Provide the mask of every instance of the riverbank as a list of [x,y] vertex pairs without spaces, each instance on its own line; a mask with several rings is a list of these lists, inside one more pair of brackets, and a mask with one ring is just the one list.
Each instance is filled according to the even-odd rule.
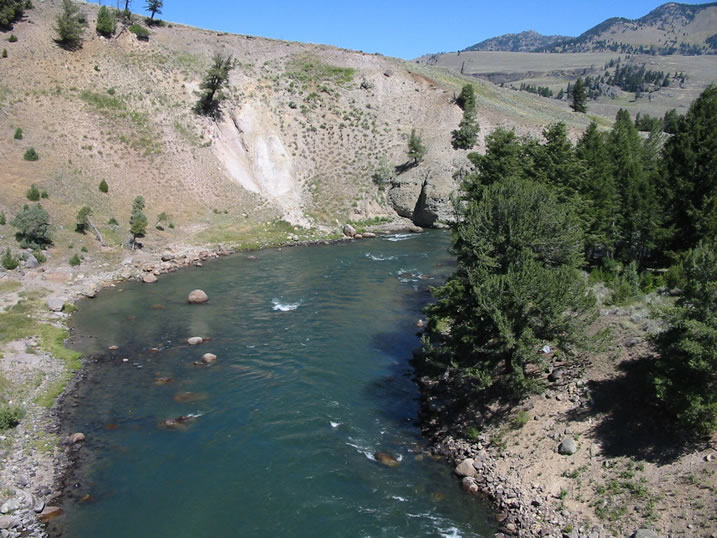
[[694,442],[666,429],[651,404],[645,366],[653,359],[647,336],[659,328],[650,315],[651,307],[664,299],[654,295],[628,307],[602,307],[594,330],[609,328],[612,338],[605,351],[585,354],[572,363],[552,361],[545,373],[546,391],[527,398],[514,410],[470,401],[470,387],[457,385],[449,372],[440,379],[419,378],[422,396],[422,430],[431,441],[434,452],[455,466],[455,473],[467,492],[488,498],[497,509],[500,532],[505,535],[590,537],[631,536],[642,528],[644,536],[717,536],[717,514],[713,500],[717,490],[716,439]]
[[[201,267],[206,260],[238,253],[237,249],[222,245],[212,248],[181,245],[170,245],[160,249],[148,249],[110,253],[116,258],[121,253],[121,262],[112,264],[100,255],[76,268],[51,263],[35,267],[23,267],[11,272],[0,272],[0,308],[17,313],[17,317],[25,319],[24,325],[16,329],[19,339],[5,334],[0,344],[0,381],[11,405],[21,406],[26,414],[17,426],[0,433],[0,531],[2,537],[29,536],[46,536],[43,524],[59,514],[53,507],[60,493],[62,478],[71,462],[71,453],[81,450],[82,442],[71,443],[61,437],[57,402],[73,380],[81,383],[77,368],[79,362],[53,357],[53,347],[38,334],[52,327],[53,336],[64,335],[55,345],[60,346],[66,335],[67,322],[77,300],[94,298],[102,288],[113,287],[126,280],[141,280],[150,285],[161,275],[187,267]],[[273,246],[304,246],[373,237],[378,233],[420,232],[420,229],[405,221],[377,226],[374,231],[352,237],[346,235],[308,241],[288,239]]]

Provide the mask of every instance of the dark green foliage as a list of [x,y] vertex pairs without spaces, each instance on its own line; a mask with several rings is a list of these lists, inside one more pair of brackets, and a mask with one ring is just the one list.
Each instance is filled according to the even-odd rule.
[[149,30],[145,27],[139,24],[133,24],[129,27],[129,31],[135,34],[139,40],[145,40],[145,41],[149,39],[150,34]]
[[572,102],[571,106],[575,112],[583,113],[587,113],[587,92],[586,88],[585,83],[582,78],[578,78],[575,84],[572,88]]
[[526,92],[536,94],[548,98],[553,97],[553,91],[549,87],[539,86],[532,84],[521,83],[519,89]]
[[683,262],[685,277],[685,288],[675,307],[664,311],[663,315],[668,327],[666,331],[656,336],[654,342],[660,353],[655,370],[654,381],[658,398],[669,412],[682,426],[701,434],[709,434],[717,430],[717,245],[712,242],[702,242],[687,254]]
[[447,325],[449,330],[437,347],[428,346],[432,360],[444,365],[460,368],[463,374],[473,379],[477,388],[486,388],[498,382],[506,393],[518,395],[533,387],[534,382],[527,373],[529,365],[540,362],[539,348],[547,342],[569,353],[578,341],[582,329],[592,319],[594,300],[580,271],[583,247],[580,221],[570,206],[560,202],[550,187],[521,178],[507,177],[482,188],[479,195],[465,200],[463,219],[454,229],[454,247],[458,255],[458,269],[445,285],[433,290],[438,302],[428,307],[429,329],[435,335],[440,325]]
[[22,248],[42,248],[53,243],[49,233],[49,215],[40,204],[32,206],[25,205],[23,209],[14,218],[10,224],[17,228],[16,239],[19,241]]
[[229,75],[234,63],[232,56],[223,57],[219,54],[216,54],[213,59],[213,63],[200,85],[199,99],[195,105],[194,109],[196,113],[216,118],[220,116],[220,104],[226,98],[221,89],[228,83]]
[[458,128],[452,132],[452,145],[454,149],[470,149],[474,147],[477,142],[480,127],[473,114],[465,112]]
[[80,256],[76,253],[69,259],[69,264],[74,267],[79,265],[81,264],[81,260]]
[[87,206],[83,206],[79,211],[76,218],[76,232],[84,234],[89,226],[89,218],[92,214],[92,209]]
[[26,195],[27,199],[31,201],[36,201],[35,202],[40,200],[41,194],[40,192],[34,184],[32,184],[30,188],[26,193]]
[[414,166],[419,164],[425,156],[427,149],[420,135],[416,133],[416,129],[412,129],[411,133],[408,140],[408,156],[412,161]]
[[133,200],[132,210],[129,223],[130,225],[130,232],[132,235],[132,245],[136,244],[136,239],[139,238],[144,237],[148,223],[147,218],[143,212],[145,205],[144,199],[142,196],[138,196]]
[[475,90],[473,84],[467,84],[462,87],[461,93],[456,99],[456,103],[465,111],[471,113],[475,112]]
[[161,0],[146,0],[146,10],[151,13],[150,21],[154,21],[154,15],[162,13],[163,1]]
[[11,34],[8,40],[11,43],[13,43],[18,41],[18,38],[14,35],[16,34]]
[[99,8],[97,17],[96,30],[99,34],[109,37],[114,34],[116,27],[116,20],[114,14],[104,5]]
[[35,149],[33,147],[29,147],[25,152],[23,156],[24,160],[29,161],[35,161],[39,160],[39,156]]
[[107,182],[103,179],[102,179],[99,185],[99,191],[103,193],[107,193],[108,191],[108,186]]
[[675,134],[677,133],[682,116],[678,114],[675,109],[671,109],[664,114],[663,121],[663,126],[664,132],[671,134]]
[[3,49],[1,54],[2,58],[7,58],[8,56],[7,50],[5,49]]
[[116,218],[112,217],[108,220],[108,225],[113,226],[118,226],[119,224],[119,223]]
[[71,0],[63,0],[62,5],[62,11],[56,18],[56,23],[55,30],[58,36],[56,41],[67,48],[75,48],[79,46],[84,29],[82,22],[83,18],[79,11],[79,7]]
[[0,431],[8,430],[17,426],[25,415],[24,409],[18,406],[3,404],[0,407]]
[[670,222],[676,232],[671,243],[673,250],[682,250],[692,248],[702,239],[717,237],[717,86],[711,84],[691,106],[683,120],[679,121],[675,133],[667,142],[664,149],[663,169],[665,191],[662,196],[669,196]]
[[1,263],[2,267],[7,270],[13,270],[17,268],[19,264],[19,260],[15,256],[14,257],[8,246],[4,252],[2,256]]
[[23,139],[23,131],[20,127],[16,128],[14,135],[14,139],[19,140]]
[[0,225],[5,225],[6,223],[6,217],[4,212],[0,212]]
[[0,0],[0,27],[8,27],[22,16],[26,6],[24,0]]
[[644,132],[649,132],[657,130],[663,130],[663,120],[658,117],[652,117],[648,114],[642,114],[638,112],[635,118],[635,126],[638,130]]

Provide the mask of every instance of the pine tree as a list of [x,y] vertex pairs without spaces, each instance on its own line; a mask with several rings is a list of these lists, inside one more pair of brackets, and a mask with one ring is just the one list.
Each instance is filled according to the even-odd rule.
[[137,244],[137,238],[145,237],[148,220],[143,211],[145,207],[145,202],[143,196],[137,196],[134,200],[132,206],[132,210],[129,223],[130,223],[130,232],[132,235],[131,243],[132,248],[135,248]]
[[163,1],[161,0],[147,0],[146,5],[146,10],[151,13],[150,21],[154,21],[154,15],[162,13]]
[[114,34],[116,27],[116,21],[114,16],[107,7],[103,5],[99,8],[97,19],[96,28],[96,32],[106,37],[110,37]]
[[413,160],[413,165],[416,166],[422,161],[427,151],[427,149],[420,135],[416,133],[416,129],[412,129],[411,133],[408,140],[408,158]]
[[56,18],[56,24],[55,29],[58,35],[57,41],[64,46],[68,48],[76,48],[80,43],[84,29],[80,20],[79,7],[71,0],[63,0],[62,5],[62,12]]
[[587,113],[587,92],[586,88],[585,83],[582,78],[578,78],[575,84],[572,88],[572,102],[571,106],[575,112],[583,113]]
[[216,54],[213,59],[213,63],[200,85],[199,99],[195,106],[195,111],[200,114],[216,118],[220,116],[220,104],[225,98],[222,89],[228,82],[230,72],[233,67],[233,59],[231,56],[223,57],[219,54]]

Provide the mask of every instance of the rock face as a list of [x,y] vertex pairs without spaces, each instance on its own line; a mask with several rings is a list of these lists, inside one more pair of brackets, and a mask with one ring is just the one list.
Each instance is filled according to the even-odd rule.
[[208,296],[204,291],[200,289],[196,289],[191,292],[188,297],[188,302],[191,304],[201,304],[205,303],[209,300]]
[[455,222],[456,218],[451,197],[454,187],[452,184],[442,183],[436,184],[425,182],[422,186],[422,188],[414,209],[412,219],[415,224],[422,227],[433,227],[440,223],[450,223]]
[[558,453],[562,455],[571,455],[576,454],[577,448],[575,441],[571,438],[565,438],[561,443],[558,448]]

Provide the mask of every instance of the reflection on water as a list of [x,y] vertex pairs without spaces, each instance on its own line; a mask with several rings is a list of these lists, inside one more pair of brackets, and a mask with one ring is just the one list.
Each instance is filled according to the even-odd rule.
[[[87,433],[82,463],[72,478],[65,503],[64,536],[463,536],[488,535],[492,530],[490,518],[476,500],[464,494],[446,467],[423,455],[424,444],[414,423],[417,412],[417,390],[410,378],[409,353],[418,343],[415,324],[429,295],[427,286],[439,284],[451,269],[447,233],[429,233],[421,235],[402,235],[347,244],[263,251],[253,261],[239,255],[166,276],[153,285],[127,283],[83,304],[73,320],[78,348],[100,356],[76,396],[68,399],[67,430]],[[187,305],[187,293],[194,288],[204,288],[211,300],[205,305]],[[214,364],[195,366],[206,352],[218,356]],[[192,335],[211,339],[193,347],[185,342]]]

